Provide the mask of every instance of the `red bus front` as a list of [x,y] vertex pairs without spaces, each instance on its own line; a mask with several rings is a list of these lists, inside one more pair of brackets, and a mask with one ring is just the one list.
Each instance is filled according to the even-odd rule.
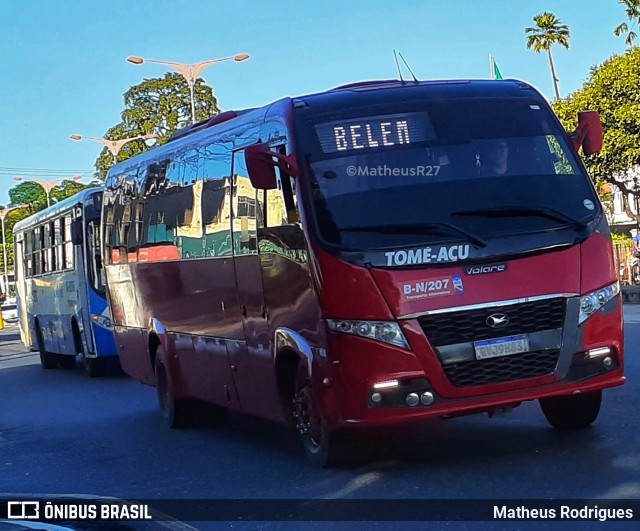
[[[362,87],[302,98],[294,104],[299,193],[311,249],[316,287],[327,330],[327,344],[314,355],[311,378],[318,406],[308,407],[301,393],[298,428],[321,447],[322,432],[349,425],[369,426],[511,408],[526,400],[540,399],[545,416],[558,428],[587,426],[599,414],[601,390],[624,383],[622,309],[607,223],[594,188],[571,142],[545,100],[532,88],[517,82],[461,82],[402,87]],[[318,408],[322,422],[313,419],[313,407]]]

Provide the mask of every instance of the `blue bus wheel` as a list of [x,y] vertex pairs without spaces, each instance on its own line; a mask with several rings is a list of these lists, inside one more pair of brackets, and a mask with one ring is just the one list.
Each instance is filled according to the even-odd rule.
[[42,367],[46,370],[55,369],[58,365],[58,359],[56,354],[45,351],[44,340],[42,334],[40,330],[39,324],[36,320],[37,340],[40,359]]
[[75,366],[75,356],[62,354],[58,354],[57,357],[57,362],[60,367],[65,368],[70,368]]
[[99,358],[91,358],[84,356],[84,369],[88,376],[92,378],[102,376],[103,372],[103,360]]

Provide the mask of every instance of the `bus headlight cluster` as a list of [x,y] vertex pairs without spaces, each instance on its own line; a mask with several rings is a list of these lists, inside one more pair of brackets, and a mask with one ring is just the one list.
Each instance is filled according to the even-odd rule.
[[331,331],[345,333],[380,341],[407,349],[409,348],[408,344],[398,324],[394,322],[380,321],[337,320],[329,319],[327,321],[328,326]]
[[585,295],[580,298],[580,307],[579,320],[578,324],[582,323],[594,313],[604,306],[609,301],[619,294],[620,290],[620,286],[619,282],[615,282],[615,283]]
[[99,325],[106,328],[111,328],[112,324],[110,318],[109,318],[102,315],[93,314],[92,317],[93,321],[97,323]]

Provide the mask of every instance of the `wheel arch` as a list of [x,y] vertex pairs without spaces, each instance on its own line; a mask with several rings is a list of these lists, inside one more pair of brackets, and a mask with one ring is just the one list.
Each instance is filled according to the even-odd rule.
[[80,329],[79,321],[76,315],[71,316],[71,326],[73,337],[74,347],[76,355],[81,353],[83,356],[92,355],[96,355],[95,348],[94,344],[94,352],[89,352],[90,349],[88,344],[86,344],[82,333]]
[[156,318],[152,318],[149,325],[147,344],[149,359],[153,373],[155,374],[155,366],[157,351],[161,344],[167,353],[167,334],[166,329],[162,323]]
[[161,344],[161,340],[155,332],[149,332],[148,339],[148,352],[150,364],[153,372],[155,373],[155,363],[158,346],[162,345]]
[[283,415],[287,423],[291,422],[292,418],[291,414],[292,412],[291,406],[295,391],[295,382],[298,365],[303,362],[306,366],[310,376],[312,374],[313,358],[313,350],[309,344],[296,332],[292,330],[284,328],[280,328],[275,331],[274,341],[275,363],[274,367],[278,391],[280,398]]

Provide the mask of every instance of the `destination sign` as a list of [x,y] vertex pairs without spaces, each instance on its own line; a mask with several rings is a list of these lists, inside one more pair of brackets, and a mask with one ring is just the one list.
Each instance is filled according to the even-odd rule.
[[434,135],[426,113],[405,113],[403,114],[369,117],[329,122],[316,125],[316,130],[322,149],[323,153],[331,153],[384,148],[411,144],[431,139]]

